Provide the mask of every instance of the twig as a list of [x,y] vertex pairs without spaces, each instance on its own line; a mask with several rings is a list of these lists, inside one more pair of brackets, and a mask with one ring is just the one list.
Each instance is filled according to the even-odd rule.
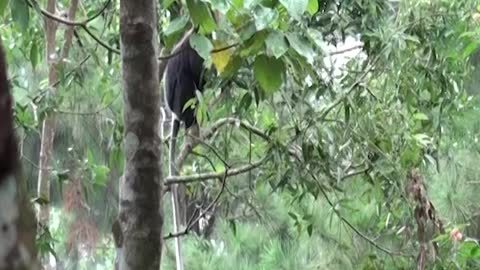
[[111,0],[108,0],[106,4],[93,16],[86,19],[82,21],[72,21],[58,16],[40,7],[40,6],[36,0],[25,0],[28,5],[32,7],[39,12],[44,16],[59,23],[74,27],[80,27],[91,37],[99,44],[106,49],[116,54],[120,54],[120,51],[108,45],[104,42],[92,32],[88,29],[87,24],[102,14],[110,4]]
[[244,173],[259,167],[267,160],[267,156],[265,158],[247,165],[242,166],[232,169],[221,172],[217,172],[203,173],[193,175],[183,176],[175,176],[167,177],[164,182],[165,185],[179,184],[183,183],[183,184],[202,181],[221,177],[228,171],[227,176],[232,176]]
[[188,234],[191,229],[193,226],[195,224],[209,212],[218,202],[225,189],[226,185],[226,180],[228,173],[228,169],[224,171],[222,181],[222,185],[221,189],[215,198],[209,205],[201,215],[199,215],[194,221],[192,217],[184,231],[171,233],[166,236],[163,237],[164,241],[165,240],[181,236]]

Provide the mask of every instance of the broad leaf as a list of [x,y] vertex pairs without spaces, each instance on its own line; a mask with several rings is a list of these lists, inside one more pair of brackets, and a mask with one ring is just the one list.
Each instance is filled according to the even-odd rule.
[[198,0],[187,0],[187,5],[192,19],[195,25],[199,25],[201,32],[206,34],[210,33],[216,29],[216,23],[212,17],[207,5],[205,3]]
[[288,45],[283,34],[275,31],[276,32],[271,32],[268,36],[265,42],[267,47],[267,52],[270,54],[274,56],[278,59],[288,51]]
[[190,38],[190,44],[193,49],[197,51],[197,52],[203,59],[207,60],[210,56],[210,52],[212,51],[213,47],[213,46],[209,39],[204,36],[197,34],[193,34]]
[[280,0],[280,3],[284,6],[285,6],[290,15],[296,19],[300,19],[303,14],[307,9],[308,4],[309,0]]
[[285,69],[283,62],[272,57],[269,57],[265,55],[261,55],[256,57],[254,65],[254,71],[255,77],[262,89],[269,93],[274,92],[280,88],[283,82],[283,76]]

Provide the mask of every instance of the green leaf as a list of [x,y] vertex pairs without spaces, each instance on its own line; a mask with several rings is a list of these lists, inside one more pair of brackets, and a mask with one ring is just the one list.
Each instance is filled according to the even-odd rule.
[[310,237],[312,236],[313,228],[313,224],[309,224],[307,227],[307,232]]
[[295,51],[301,55],[305,57],[308,63],[312,64],[315,56],[315,53],[311,47],[306,44],[309,44],[307,40],[301,37],[297,34],[289,33],[288,35],[287,33],[287,38],[290,44]]
[[413,115],[414,119],[424,121],[428,121],[429,119],[427,115],[423,113],[417,113]]
[[237,232],[236,223],[234,219],[229,219],[229,226],[232,231],[233,235],[235,236]]
[[38,63],[38,55],[39,57],[38,47],[36,42],[33,42],[31,47],[30,50],[30,59],[32,66],[33,69],[35,69]]
[[318,11],[319,7],[318,2],[318,0],[309,0],[308,3],[307,10],[311,16],[315,15]]
[[28,29],[29,21],[29,9],[27,4],[26,1],[18,0],[13,0],[15,1],[10,1],[10,6],[11,10],[12,18],[16,25],[24,32]]
[[288,45],[285,39],[285,37],[282,33],[275,31],[269,34],[265,42],[267,48],[267,52],[272,55],[276,58],[278,59],[288,51]]
[[193,34],[190,38],[190,44],[193,49],[197,51],[197,52],[203,59],[207,60],[210,56],[210,52],[211,52],[213,48],[213,44],[211,43],[209,39],[204,36],[197,34]]
[[241,57],[237,55],[231,59],[227,65],[224,70],[220,75],[223,79],[229,78],[229,77],[233,76],[236,72],[241,67],[243,62]]
[[198,0],[187,0],[187,6],[194,24],[199,26],[202,33],[206,34],[210,33],[216,29],[216,23],[212,17],[207,5],[205,3]]
[[271,24],[278,18],[278,14],[275,10],[265,7],[261,6],[257,6],[254,11],[255,24],[257,32],[258,31],[260,31],[266,28]]
[[188,22],[188,18],[184,16],[181,16],[171,21],[167,28],[167,29],[164,30],[164,35],[168,36],[181,30],[186,26]]
[[240,55],[240,56],[245,57],[255,55],[262,49],[264,44],[267,37],[267,32],[266,30],[264,31],[256,32],[253,37],[251,37],[248,41],[244,43],[245,48],[241,50]]
[[477,51],[477,48],[480,46],[476,43],[470,43],[463,51],[463,57],[466,58],[468,57],[473,53]]
[[269,57],[265,55],[261,55],[256,57],[254,65],[254,73],[256,79],[260,85],[266,92],[270,93],[274,92],[280,88],[283,82],[283,76],[285,69],[283,62],[272,57]]
[[308,4],[309,0],[280,0],[280,2],[287,10],[289,14],[293,17],[298,20],[303,14],[307,9]]
[[10,0],[0,0],[0,17],[3,17],[7,4],[8,6],[9,1]]
[[96,166],[93,171],[94,175],[94,182],[96,185],[105,186],[106,186],[108,177],[108,175],[110,171],[108,167],[101,165],[103,166]]
[[171,4],[175,2],[175,0],[163,0],[162,7],[163,9],[167,9]]

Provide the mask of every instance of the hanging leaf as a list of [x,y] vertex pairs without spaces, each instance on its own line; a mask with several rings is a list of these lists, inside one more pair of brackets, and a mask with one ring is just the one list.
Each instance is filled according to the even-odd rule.
[[266,92],[270,93],[274,92],[280,88],[283,82],[283,76],[285,69],[283,62],[275,58],[264,55],[261,55],[256,57],[254,65],[254,73],[256,79],[260,85]]
[[241,66],[243,62],[242,58],[239,56],[237,55],[232,58],[231,58],[221,74],[220,74],[223,79],[229,78],[229,77],[233,76],[236,72]]
[[309,0],[280,0],[280,2],[287,10],[290,15],[296,19],[300,19],[300,18],[307,9],[308,4]]
[[[230,49],[224,50],[217,52],[211,54],[212,60],[213,63],[218,73],[218,74],[222,74],[229,62],[231,58],[234,51],[234,50],[235,49],[231,48]],[[224,48],[228,45],[226,43],[218,41],[215,41],[215,49],[219,49]]]
[[38,55],[39,57],[38,47],[36,42],[32,42],[32,45],[30,49],[30,61],[32,65],[32,68],[35,69],[38,63]]
[[315,52],[313,50],[308,44],[309,44],[307,40],[301,37],[297,34],[289,33],[287,36],[289,42],[292,47],[296,52],[305,57],[308,63],[312,64],[315,56]]
[[181,16],[171,21],[167,28],[167,29],[164,30],[164,35],[168,36],[181,30],[186,26],[188,22],[188,18],[184,16]]
[[13,0],[15,1],[10,1],[10,6],[13,22],[19,27],[22,32],[26,32],[28,28],[29,22],[29,9],[27,4],[26,1],[18,0]]
[[212,17],[207,5],[205,3],[198,0],[187,0],[187,6],[194,24],[199,26],[202,33],[206,34],[210,33],[216,29],[216,23]]
[[274,56],[278,59],[288,51],[288,45],[285,39],[285,37],[282,33],[275,31],[276,32],[271,32],[268,36],[265,42],[266,44],[268,53]]
[[274,10],[273,9],[261,6],[257,6],[254,11],[255,24],[257,32],[258,31],[260,31],[266,28],[274,22],[278,17],[278,13]]
[[10,0],[0,0],[0,17],[3,17],[7,4],[8,6],[9,1]]
[[210,52],[212,51],[213,47],[213,46],[209,39],[204,36],[197,34],[193,34],[190,38],[190,44],[193,49],[197,51],[197,52],[203,59],[207,60],[210,56]]
[[318,0],[309,0],[308,3],[307,9],[308,13],[312,16],[314,15],[318,12],[319,6],[318,4]]

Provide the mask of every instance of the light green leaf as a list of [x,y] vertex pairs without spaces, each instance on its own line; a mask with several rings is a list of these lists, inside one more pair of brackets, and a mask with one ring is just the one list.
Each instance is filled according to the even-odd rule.
[[254,65],[254,71],[255,77],[262,89],[269,93],[274,92],[280,88],[283,83],[283,76],[285,69],[283,62],[272,57],[269,57],[265,55],[261,55],[256,57]]
[[206,34],[210,33],[216,29],[216,24],[208,8],[207,4],[198,0],[187,0],[187,6],[191,17],[195,25],[199,25],[202,33]]
[[318,0],[309,0],[308,3],[307,10],[311,16],[315,15],[318,11],[319,7],[318,2]]
[[260,31],[266,28],[271,24],[278,18],[278,14],[275,10],[265,7],[261,6],[257,6],[254,11],[255,22],[256,30]]
[[277,59],[287,52],[288,48],[289,48],[284,36],[281,32],[274,31],[269,34],[265,42],[267,47],[267,51],[272,55],[276,57]]
[[291,16],[298,20],[303,14],[307,9],[308,4],[309,0],[280,0],[280,3],[284,6],[285,6],[287,10]]
[[289,42],[292,47],[296,52],[305,57],[308,63],[312,64],[315,56],[315,52],[313,50],[308,44],[309,44],[307,40],[301,37],[297,34],[289,33],[287,36]]
[[180,16],[182,17],[179,17],[170,22],[170,23],[167,28],[167,29],[164,30],[164,35],[168,36],[181,30],[186,26],[188,22],[188,18],[184,16]]
[[167,9],[171,4],[175,2],[175,0],[163,0],[162,7],[163,9]]
[[427,115],[423,113],[417,113],[413,115],[414,119],[424,121],[428,121],[429,119]]
[[7,4],[8,6],[9,1],[10,0],[0,0],[0,17],[3,17]]
[[193,34],[190,38],[190,44],[193,49],[197,51],[197,52],[203,59],[207,60],[210,56],[210,52],[212,51],[213,47],[213,46],[209,39],[204,36],[197,34]]
[[32,66],[33,69],[35,69],[38,63],[38,55],[39,57],[38,47],[36,42],[33,42],[31,47],[30,50],[30,59]]

